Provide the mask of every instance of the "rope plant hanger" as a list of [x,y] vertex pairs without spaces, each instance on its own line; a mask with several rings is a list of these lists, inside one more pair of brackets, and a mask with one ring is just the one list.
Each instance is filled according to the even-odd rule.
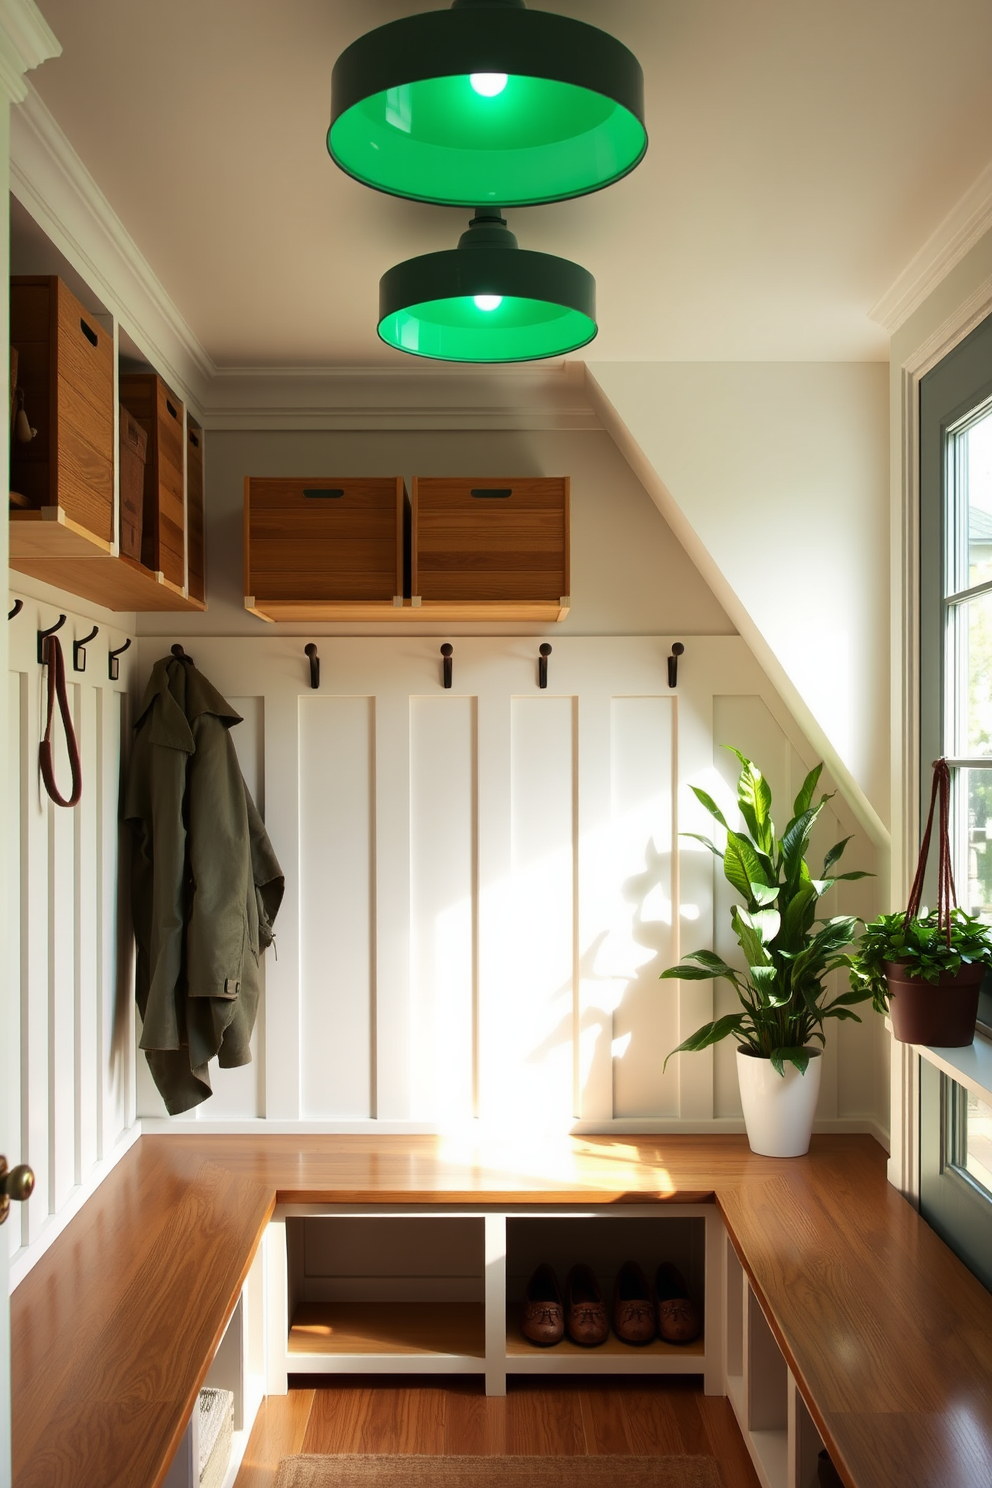
[[921,845],[917,869],[909,897],[905,918],[906,930],[919,914],[931,840],[935,809],[939,799],[938,850],[937,924],[943,934],[947,947],[951,944],[951,912],[958,906],[952,870],[949,831],[950,772],[946,759],[941,758],[933,762],[933,779],[928,818]]

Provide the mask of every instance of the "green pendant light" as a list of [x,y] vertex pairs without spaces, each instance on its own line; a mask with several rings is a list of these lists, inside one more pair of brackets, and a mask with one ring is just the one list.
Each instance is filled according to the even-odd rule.
[[643,75],[637,59],[619,41],[596,27],[553,13],[527,10],[523,0],[453,0],[452,7],[394,21],[361,37],[339,56],[332,74],[332,118],[327,140],[331,157],[347,173],[364,184],[398,196],[437,204],[504,207],[552,202],[580,196],[612,184],[637,166],[648,145],[643,118]]
[[485,207],[478,212],[456,248],[421,256],[392,267],[380,280],[379,336],[386,344],[413,355],[455,362],[507,363],[559,356],[588,344],[598,332],[595,317],[595,280],[582,266],[554,256],[520,249],[504,218]]

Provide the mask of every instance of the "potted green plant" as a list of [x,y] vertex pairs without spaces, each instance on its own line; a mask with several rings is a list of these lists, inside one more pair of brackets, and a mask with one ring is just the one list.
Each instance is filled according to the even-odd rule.
[[[931,801],[916,874],[905,912],[883,914],[865,925],[851,961],[851,987],[871,996],[876,1011],[891,1016],[894,1037],[899,1041],[945,1047],[964,1047],[974,1039],[980,986],[987,969],[992,965],[992,927],[956,906],[949,841],[950,772],[945,759],[935,761]],[[932,912],[920,904],[933,825],[936,800],[940,799],[938,861],[938,907]]]
[[671,1053],[698,1051],[730,1036],[737,1042],[737,1064],[746,1129],[752,1150],[771,1156],[797,1156],[808,1149],[819,1084],[824,1022],[827,1018],[861,1020],[851,1006],[868,999],[870,992],[861,985],[831,997],[824,986],[827,975],[852,964],[846,949],[854,937],[857,920],[849,915],[817,919],[818,900],[839,880],[866,877],[860,870],[837,875],[834,869],[851,838],[845,838],[827,851],[819,878],[813,878],[805,857],[814,826],[830,794],[813,801],[823,764],[810,770],[794,803],[792,816],[780,838],[771,817],[772,792],[757,765],[732,748],[741,765],[736,798],[746,829],[735,831],[707,792],[692,786],[695,796],[726,833],[723,849],[707,837],[689,833],[721,859],[724,875],[743,900],[731,908],[732,926],[743,955],[744,967],[731,966],[710,950],[694,951],[661,978],[694,981],[726,979],[736,991],[741,1009],[703,1025]]

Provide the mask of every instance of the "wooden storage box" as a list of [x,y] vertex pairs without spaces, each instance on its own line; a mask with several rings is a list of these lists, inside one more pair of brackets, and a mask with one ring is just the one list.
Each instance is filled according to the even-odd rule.
[[156,373],[123,374],[120,379],[120,401],[148,435],[148,446],[145,473],[141,564],[153,572],[161,572],[167,581],[181,589],[185,584],[184,405]]
[[144,484],[147,449],[147,433],[122,405],[119,411],[119,472],[120,518],[119,553],[140,562],[143,524]]
[[393,618],[398,615],[403,596],[405,487],[403,478],[321,478],[307,479],[247,478],[245,484],[245,608],[268,620]]
[[187,564],[187,589],[190,597],[201,602],[205,600],[204,489],[203,430],[187,413],[187,471],[186,500]]
[[29,519],[42,509],[61,510],[61,518],[95,537],[107,552],[114,539],[114,466],[115,418],[113,337],[56,276],[11,278],[11,346],[17,353],[17,375],[29,424],[39,432],[30,444],[11,443],[11,488],[25,496],[32,510],[23,515]]
[[566,616],[570,604],[569,545],[569,478],[451,478],[421,477],[413,479],[411,527],[411,605],[421,610],[424,618],[559,620]]

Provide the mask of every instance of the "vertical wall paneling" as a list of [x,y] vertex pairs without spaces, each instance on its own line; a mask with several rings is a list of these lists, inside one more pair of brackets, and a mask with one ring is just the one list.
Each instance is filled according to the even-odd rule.
[[[75,972],[74,1023],[75,1142],[73,1184],[81,1183],[98,1159],[99,1079],[98,1046],[98,982],[101,974],[99,925],[101,920],[98,822],[101,805],[98,768],[94,769],[78,808],[69,814],[74,828],[73,880],[74,884],[74,968]],[[98,755],[97,705],[102,693],[96,688],[77,687],[75,723],[82,756],[97,765]]]
[[[503,1089],[500,1050],[508,1038],[504,994],[514,977],[514,948],[506,929],[512,901],[511,834],[511,718],[506,678],[501,677],[498,665],[489,665],[476,680],[477,691],[479,812],[478,819],[478,938],[478,1041],[476,1055],[479,1115],[484,1121],[497,1122],[502,1114]],[[465,666],[461,644],[458,663],[460,680]]]
[[[55,1214],[65,1205],[75,1184],[76,1053],[75,874],[75,829],[77,812],[58,807],[45,796],[43,808],[48,834],[49,986],[49,1112],[50,1211]],[[66,764],[60,762],[58,780],[66,781]],[[70,707],[78,693],[74,685],[69,684]]]
[[[37,660],[36,631],[58,618],[52,605],[24,596],[24,609],[11,626],[8,689],[10,716],[9,832],[7,844],[11,901],[10,967],[19,987],[19,1068],[9,1099],[17,1102],[18,1159],[32,1164],[37,1190],[10,1227],[15,1279],[27,1269],[43,1244],[63,1226],[101,1175],[101,1164],[113,1160],[133,1123],[134,1050],[130,939],[122,940],[119,911],[119,791],[122,736],[121,713],[131,658],[122,656],[121,681],[110,684],[105,659],[107,644],[121,644],[124,636],[103,628],[90,647],[86,671],[73,671],[72,640],[92,629],[90,617],[70,612],[60,634],[66,661],[69,705],[80,749],[84,790],[77,808],[60,808],[50,801],[39,780],[38,749],[45,722],[47,675]],[[71,770],[59,729],[55,776],[65,792]]]
[[678,1114],[676,1082],[660,1082],[665,1054],[678,1043],[678,1008],[659,982],[660,973],[672,963],[673,765],[674,700],[661,697],[618,697],[612,704],[612,823],[607,891],[611,896],[608,939],[601,956],[605,972],[620,980],[619,993],[613,1019],[615,1115],[629,1117]]
[[[720,745],[733,742],[762,765],[772,782],[780,827],[811,759],[808,747],[739,638],[686,636],[677,689],[667,687],[668,642],[654,637],[555,637],[548,690],[537,687],[536,645],[531,638],[457,638],[454,689],[442,691],[437,638],[321,638],[321,689],[311,692],[302,639],[280,636],[188,640],[198,665],[246,717],[235,736],[249,783],[264,776],[265,820],[287,875],[287,895],[277,923],[279,960],[265,956],[265,1008],[257,1028],[255,1067],[217,1074],[215,1097],[197,1109],[196,1122],[239,1127],[262,1119],[347,1129],[452,1128],[473,1115],[503,1127],[697,1128],[740,1121],[733,1044],[663,1062],[692,1030],[735,1004],[733,992],[717,984],[660,982],[659,972],[693,949],[712,946],[736,959],[729,921],[730,892],[714,857],[684,832],[710,833],[713,822],[689,789],[699,785],[732,813],[737,764]],[[868,1125],[875,1113],[876,1027],[832,1029],[820,1117],[829,1124]],[[855,828],[839,797],[824,814],[822,849]],[[873,890],[852,884],[825,913],[867,906]],[[136,648],[142,676],[162,646],[150,637]],[[851,866],[874,867],[871,845],[859,841]]]
[[612,821],[611,784],[611,697],[601,678],[587,676],[578,711],[576,775],[577,787],[578,882],[577,897],[577,1039],[578,1115],[587,1122],[608,1121],[613,1118],[614,1014],[625,985],[603,957],[604,948],[608,959],[609,928],[603,922],[603,910],[612,888],[607,860]]
[[488,1054],[490,1091],[499,1090],[499,1110],[522,1122],[560,1121],[576,1114],[574,984],[574,697],[552,695],[511,699],[511,884],[502,933],[511,949],[506,980],[500,990],[499,1041]]
[[51,1168],[49,1142],[50,1041],[49,934],[50,923],[49,842],[47,809],[43,806],[37,765],[41,702],[39,669],[30,649],[34,637],[28,620],[25,635],[18,631],[11,655],[12,668],[23,668],[21,721],[22,901],[23,910],[21,954],[22,985],[22,1159],[31,1165],[36,1175],[36,1195],[27,1205],[27,1244],[33,1242],[42,1231],[51,1205]]
[[375,1076],[371,1114],[379,1119],[404,1121],[410,1116],[410,913],[411,891],[410,839],[410,691],[381,685],[376,701],[375,728],[375,845],[376,945],[375,1000]]
[[300,865],[302,1020],[302,1112],[306,1119],[368,1119],[372,1112],[373,903],[372,884],[373,816],[372,785],[373,703],[369,697],[328,697],[313,695],[300,703]]
[[466,1120],[475,1115],[476,929],[476,739],[474,698],[447,694],[441,697],[415,697],[411,704],[411,946],[410,1094],[413,1119]]

